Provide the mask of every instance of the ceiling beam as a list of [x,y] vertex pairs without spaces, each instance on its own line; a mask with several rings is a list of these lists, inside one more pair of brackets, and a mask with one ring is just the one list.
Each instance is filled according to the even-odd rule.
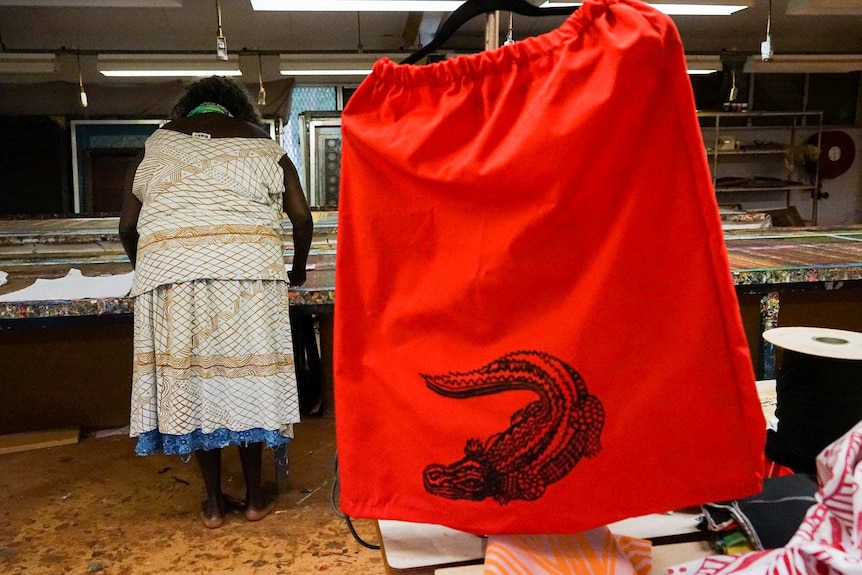
[[408,48],[416,45],[420,27],[422,20],[423,12],[409,12],[405,24],[402,34],[403,47]]
[[862,15],[862,4],[857,0],[789,0],[786,13],[789,15]]

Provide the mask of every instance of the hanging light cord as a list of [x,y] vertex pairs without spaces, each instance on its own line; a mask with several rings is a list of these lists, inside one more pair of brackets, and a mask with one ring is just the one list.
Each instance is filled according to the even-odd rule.
[[509,11],[509,25],[506,39],[503,45],[510,45],[515,43],[513,36],[513,13]]
[[357,11],[356,15],[357,17],[357,26],[358,36],[357,53],[363,53],[363,49],[361,27],[361,23],[360,12]]
[[767,39],[771,39],[771,24],[772,4],[772,0],[769,0],[768,6],[767,27]]
[[729,101],[731,102],[735,101],[738,95],[737,81],[736,72],[735,66],[732,70],[732,84],[729,96]]
[[768,9],[767,23],[766,40],[761,43],[761,57],[763,61],[771,61],[773,56],[773,50],[771,38],[771,26],[772,4],[772,0],[769,0]]
[[222,23],[222,18],[219,0],[216,0],[217,22],[218,36],[223,36]]
[[77,52],[76,55],[77,64],[79,76],[80,100],[81,104],[84,108],[88,107],[88,98],[83,85],[81,64],[80,63],[80,52]]
[[226,61],[228,60],[227,45],[223,32],[222,25],[222,18],[220,4],[219,0],[216,0],[217,24],[216,53],[217,58]]
[[262,72],[261,55],[262,54],[258,53],[258,61],[259,83],[259,92],[257,101],[258,105],[263,106],[266,104],[266,92],[263,84],[262,77]]

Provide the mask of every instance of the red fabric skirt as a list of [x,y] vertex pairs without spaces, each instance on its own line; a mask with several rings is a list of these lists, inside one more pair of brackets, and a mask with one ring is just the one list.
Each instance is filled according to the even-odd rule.
[[635,0],[589,0],[555,31],[495,50],[420,67],[380,60],[344,110],[335,317],[335,399],[342,509],[351,516],[436,523],[476,533],[574,533],[627,517],[759,493],[763,464],[765,425],[757,396],[680,39],[670,18]]

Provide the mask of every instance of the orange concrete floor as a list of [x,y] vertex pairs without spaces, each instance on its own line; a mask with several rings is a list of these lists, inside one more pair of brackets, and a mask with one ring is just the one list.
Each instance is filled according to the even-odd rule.
[[[230,515],[222,529],[208,530],[201,524],[198,511],[204,492],[195,461],[183,463],[179,457],[159,455],[144,457],[134,455],[134,440],[121,436],[83,438],[77,445],[0,455],[0,575],[85,575],[216,575],[338,573],[349,575],[380,575],[386,572],[380,551],[368,549],[354,540],[344,520],[335,515],[330,503],[335,447],[333,418],[310,418],[295,427],[296,438],[289,448],[292,489],[279,495],[274,513],[259,522],[250,524],[241,514]],[[236,449],[225,449],[223,468],[223,490],[240,499],[244,489]],[[378,543],[374,524],[367,519],[353,522],[359,535],[370,543]],[[264,477],[274,483],[273,453],[264,451]]]

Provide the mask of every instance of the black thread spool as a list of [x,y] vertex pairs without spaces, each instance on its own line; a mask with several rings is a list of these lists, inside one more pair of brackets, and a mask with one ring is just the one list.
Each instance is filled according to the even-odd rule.
[[816,475],[816,457],[826,447],[842,436],[862,419],[862,334],[823,328],[778,328],[764,333],[764,338],[782,349],[782,358],[776,380],[777,407],[776,412],[778,423],[777,430],[769,430],[766,443],[766,457],[796,472]]

